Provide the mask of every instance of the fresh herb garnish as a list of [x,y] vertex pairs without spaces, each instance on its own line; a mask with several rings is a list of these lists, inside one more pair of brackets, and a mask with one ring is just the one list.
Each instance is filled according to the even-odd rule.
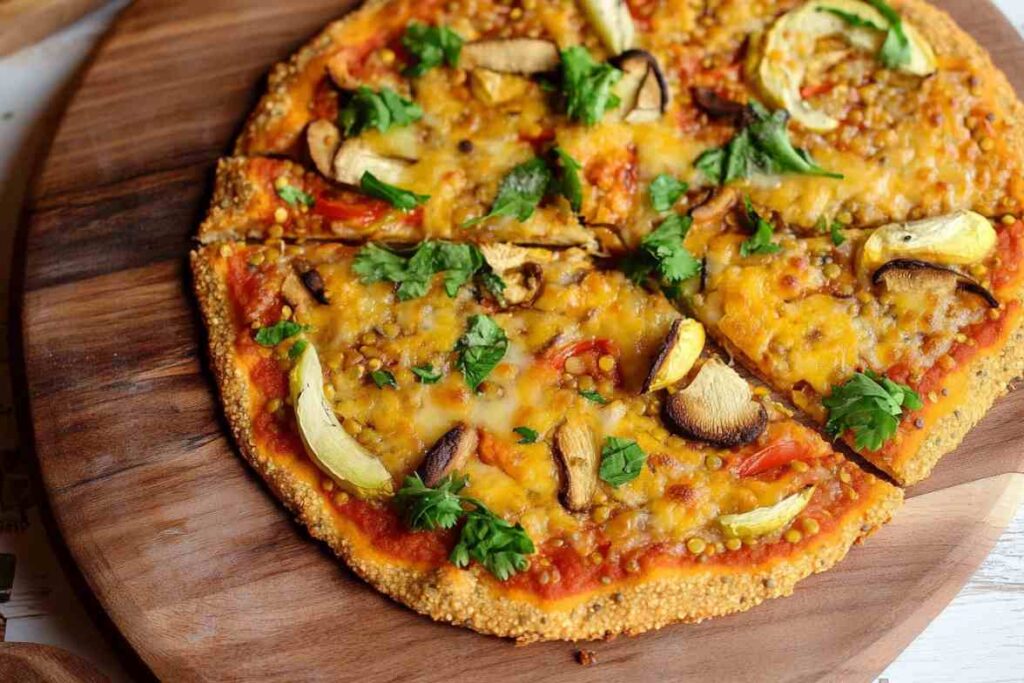
[[268,347],[276,346],[285,340],[298,335],[306,329],[304,326],[289,320],[281,320],[273,325],[265,327],[261,327],[256,333],[255,338],[256,343]]
[[309,343],[305,340],[298,340],[290,348],[288,353],[289,359],[294,360],[300,357],[307,347]]
[[416,59],[416,63],[405,69],[405,75],[417,77],[422,76],[428,71],[444,63],[453,68],[458,66],[464,40],[456,33],[445,26],[428,26],[419,22],[412,22],[407,28],[401,42],[404,48]]
[[407,527],[417,531],[423,530],[446,529],[454,527],[465,512],[459,494],[469,481],[466,477],[455,474],[448,475],[434,488],[426,487],[418,473],[405,477],[403,485],[394,497],[394,503],[401,513]]
[[652,182],[649,188],[649,193],[652,207],[657,211],[662,212],[669,211],[688,189],[688,184],[679,180],[670,174],[659,174]]
[[286,184],[279,186],[275,186],[276,192],[281,199],[291,206],[304,205],[308,207],[313,207],[315,203],[314,197],[297,187]]
[[622,76],[622,72],[607,63],[599,63],[594,60],[586,48],[582,46],[574,46],[561,51],[562,84],[566,105],[566,114],[572,120],[580,121],[587,125],[594,125],[600,121],[608,110],[616,108],[620,102],[618,97],[612,91],[612,87]]
[[556,161],[556,168],[552,181],[552,189],[567,199],[574,213],[579,213],[582,207],[583,197],[582,184],[579,175],[582,166],[572,157],[560,147],[555,147],[553,151]]
[[683,245],[683,241],[692,224],[692,218],[673,214],[656,229],[642,240],[640,248],[624,261],[623,269],[631,279],[639,285],[653,273],[657,274],[663,286],[674,286],[700,273],[701,264]]
[[552,182],[552,173],[544,159],[538,157],[516,166],[504,177],[499,186],[497,196],[490,210],[487,214],[465,222],[462,227],[472,227],[490,218],[502,216],[512,217],[522,223],[530,218],[545,195]]
[[355,136],[369,128],[375,128],[381,132],[385,132],[394,126],[406,126],[422,118],[423,112],[418,105],[401,97],[388,87],[376,92],[365,86],[360,86],[351,96],[339,114],[339,124],[347,137]]
[[713,183],[722,185],[760,173],[771,175],[790,173],[841,179],[843,175],[830,172],[819,166],[806,151],[793,146],[787,130],[789,115],[785,110],[778,110],[773,113],[756,101],[751,101],[744,116],[746,125],[725,147],[708,150],[697,159],[695,165]]
[[394,501],[408,527],[414,530],[429,530],[454,527],[460,519],[466,518],[457,543],[448,559],[455,565],[464,569],[472,559],[477,561],[500,580],[504,581],[529,567],[526,556],[536,551],[534,544],[520,524],[512,525],[491,511],[477,499],[460,495],[467,483],[466,476],[449,475],[433,488],[426,486],[416,473],[406,478]]
[[458,354],[457,367],[462,373],[468,386],[475,391],[479,386],[500,362],[508,349],[509,341],[504,331],[490,316],[479,314],[469,318],[467,330],[457,343],[454,350]]
[[878,61],[888,68],[895,69],[910,63],[912,59],[912,49],[910,41],[904,30],[901,16],[883,0],[865,0],[871,5],[882,15],[888,26],[880,26],[855,14],[831,7],[822,7],[817,10],[827,12],[839,17],[851,26],[875,29],[886,34],[877,56]]
[[394,376],[389,370],[380,370],[372,371],[370,375],[375,385],[380,389],[387,387],[396,388],[398,387],[397,382]]
[[918,394],[908,386],[893,381],[870,371],[857,373],[842,385],[834,386],[831,395],[823,399],[823,405],[828,411],[827,432],[834,437],[840,436],[848,430],[854,432],[856,448],[878,451],[886,441],[894,435],[904,408],[914,410],[921,408],[923,404]]
[[429,200],[431,195],[423,195],[391,185],[380,180],[369,171],[365,171],[361,179],[361,189],[364,194],[389,202],[394,207],[407,212],[412,210]]
[[466,514],[466,519],[461,531],[459,541],[450,555],[450,561],[458,567],[466,567],[472,559],[482,565],[498,579],[504,581],[519,572],[525,571],[529,565],[526,556],[535,552],[534,544],[520,524],[513,525],[492,512],[477,501],[473,501],[478,507]]
[[602,458],[599,469],[599,475],[602,480],[616,488],[637,478],[646,462],[646,455],[635,441],[617,437],[606,437],[601,453]]
[[830,222],[822,215],[814,226],[822,233],[829,233],[831,238],[832,243],[836,246],[842,245],[847,239],[843,234],[844,224],[836,220]]
[[774,233],[774,226],[768,221],[759,215],[755,209],[749,197],[744,197],[745,210],[749,223],[753,226],[755,231],[753,235],[740,245],[740,255],[744,258],[754,254],[771,254],[776,253],[782,248],[777,244],[771,241]]
[[417,377],[422,384],[435,384],[441,380],[444,375],[439,371],[434,369],[431,363],[418,366],[414,366],[411,370],[413,374]]
[[608,403],[608,400],[595,390],[579,390],[578,394],[589,401],[600,405],[604,405]]
[[399,300],[404,301],[425,295],[429,290],[433,275],[445,272],[444,285],[447,296],[454,297],[462,286],[476,276],[489,291],[504,289],[504,284],[486,263],[478,247],[470,244],[458,244],[440,241],[424,241],[410,256],[404,256],[374,244],[365,245],[356,256],[353,269],[365,285],[386,280],[398,284],[396,293]]
[[539,437],[539,433],[531,428],[523,426],[512,429],[517,434],[522,438],[517,442],[520,444],[531,444],[536,443]]

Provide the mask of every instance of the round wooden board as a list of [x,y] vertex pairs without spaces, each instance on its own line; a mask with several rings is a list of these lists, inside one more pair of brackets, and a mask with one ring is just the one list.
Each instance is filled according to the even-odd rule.
[[[793,596],[737,616],[591,645],[600,663],[593,669],[574,664],[572,643],[551,643],[524,647],[431,622],[385,599],[351,575],[298,527],[236,455],[224,425],[205,357],[203,333],[191,295],[185,255],[209,195],[215,158],[225,152],[259,91],[268,68],[350,4],[340,0],[180,0],[141,0],[130,7],[100,49],[70,105],[36,188],[27,232],[22,310],[25,386],[43,479],[61,532],[83,576],[117,627],[158,677],[169,679],[463,679],[560,681],[593,679],[719,681],[867,680],[878,672],[943,608],[986,555],[1024,494],[1024,393],[1006,397],[925,485],[915,488],[898,518],[834,571],[805,581]],[[1024,93],[1024,45],[999,12],[986,1],[950,0],[943,5],[988,48]]]

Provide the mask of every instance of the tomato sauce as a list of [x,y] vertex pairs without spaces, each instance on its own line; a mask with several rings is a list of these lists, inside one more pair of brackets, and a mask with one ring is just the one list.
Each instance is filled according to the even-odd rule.
[[394,509],[385,504],[350,498],[348,502],[336,507],[339,512],[354,523],[371,541],[375,549],[403,560],[435,566],[440,566],[447,562],[451,550],[455,544],[455,532],[451,530],[442,530],[413,532],[406,529],[404,523]]

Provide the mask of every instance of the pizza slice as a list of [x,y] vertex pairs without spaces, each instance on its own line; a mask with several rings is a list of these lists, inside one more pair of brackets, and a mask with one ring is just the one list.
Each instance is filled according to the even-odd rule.
[[356,573],[387,595],[433,618],[520,640],[604,638],[744,610],[770,598],[789,594],[798,580],[836,564],[853,543],[884,524],[903,498],[900,490],[851,464],[713,355],[703,352],[703,327],[684,318],[659,294],[650,294],[616,271],[599,267],[581,250],[554,251],[432,241],[406,252],[311,242],[299,245],[224,243],[201,247],[192,257],[195,284],[209,332],[213,364],[231,427],[244,456],[318,539],[325,541]]
[[692,248],[703,253],[705,268],[688,302],[693,312],[731,353],[836,435],[845,437],[864,457],[906,485],[925,478],[942,455],[952,450],[1024,368],[1020,329],[1024,247],[1024,223],[1011,216],[995,222],[970,212],[865,230],[847,230],[835,223],[828,235],[803,239],[773,236],[771,224],[747,206],[755,234],[732,232],[688,237]]

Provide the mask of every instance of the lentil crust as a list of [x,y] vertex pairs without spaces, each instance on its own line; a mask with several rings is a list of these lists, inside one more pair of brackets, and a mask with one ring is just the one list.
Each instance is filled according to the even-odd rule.
[[525,643],[547,640],[592,640],[623,634],[633,635],[678,622],[694,622],[748,609],[768,599],[791,595],[797,582],[813,573],[824,572],[840,561],[852,546],[887,522],[903,499],[902,491],[880,480],[838,522],[834,529],[786,555],[742,568],[698,565],[647,570],[632,579],[605,586],[599,591],[550,602],[506,590],[477,566],[464,571],[451,566],[428,570],[395,562],[376,553],[349,521],[332,511],[312,485],[259,451],[248,410],[248,381],[235,359],[233,318],[226,285],[202,250],[190,254],[194,285],[208,331],[211,362],[231,431],[246,461],[254,468],[314,538],[324,542],[361,578],[389,597],[433,619]]

